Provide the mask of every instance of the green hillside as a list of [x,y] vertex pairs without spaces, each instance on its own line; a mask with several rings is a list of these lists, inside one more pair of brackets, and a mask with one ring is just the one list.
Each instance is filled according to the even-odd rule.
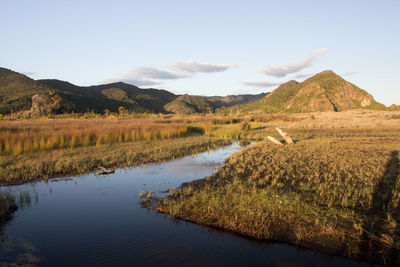
[[332,71],[324,71],[300,83],[292,80],[281,85],[265,97],[257,101],[233,107],[234,111],[246,112],[255,111],[262,111],[268,113],[284,112],[287,113],[295,113],[321,111],[339,111],[362,108],[360,109],[387,110],[386,106],[375,101],[373,97],[365,91],[353,84],[346,81]]
[[164,106],[165,110],[172,113],[182,114],[205,113],[212,111],[219,108],[226,107],[230,107],[239,104],[244,103],[248,103],[260,99],[268,93],[262,93],[260,94],[251,95],[249,94],[239,95],[217,96],[195,96],[186,94],[181,96]]
[[169,112],[179,114],[205,113],[213,111],[213,107],[212,106],[206,98],[201,96],[191,96],[186,94],[180,96],[171,102],[165,105],[164,109]]
[[40,93],[45,93],[49,91],[49,89],[47,86],[40,84],[28,77],[22,74],[4,68],[0,68],[0,114],[5,114],[18,112],[23,110],[27,110],[31,108],[32,102],[31,100],[33,95]]
[[83,112],[92,111],[99,113],[103,113],[105,109],[107,109],[113,112],[117,112],[119,107],[123,105],[128,111],[156,113],[165,112],[163,106],[178,97],[175,95],[165,90],[153,89],[141,89],[135,86],[121,82],[86,87],[74,85],[68,82],[57,80],[39,80],[39,82],[56,89],[60,90],[60,95],[67,99],[75,105],[76,112]]
[[213,107],[214,108],[228,107],[239,104],[246,103],[260,99],[266,96],[269,93],[261,93],[259,94],[253,94],[255,95],[249,94],[238,95],[218,96],[213,96],[205,97],[210,103]]

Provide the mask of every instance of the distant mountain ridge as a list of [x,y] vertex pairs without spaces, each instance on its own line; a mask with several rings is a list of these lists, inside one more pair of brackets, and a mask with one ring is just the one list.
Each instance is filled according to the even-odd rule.
[[247,94],[237,95],[217,96],[207,96],[206,99],[210,102],[211,102],[214,108],[228,107],[231,106],[235,105],[249,102],[257,100],[262,98],[266,96],[268,93],[260,93],[258,94]]
[[238,103],[245,103],[262,97],[266,94],[252,95],[214,96],[215,97],[195,96],[179,96],[165,90],[149,88],[150,89],[142,89],[135,86],[121,82],[90,86],[78,86],[68,82],[55,79],[50,79],[34,80],[24,75],[5,68],[0,68],[0,114],[7,114],[25,111],[24,114],[40,114],[44,115],[71,112],[71,111],[80,113],[93,111],[97,113],[104,113],[106,109],[112,112],[117,112],[119,107],[123,107],[127,110],[135,112],[162,113],[178,113],[182,114],[201,113],[209,112],[221,107],[228,107]]
[[206,113],[213,112],[217,108],[234,106],[238,104],[247,103],[262,98],[269,93],[260,93],[262,94],[250,95],[235,95],[223,96],[195,96],[186,94],[180,96],[171,102],[165,105],[164,108],[168,112],[180,114]]
[[212,112],[213,108],[211,104],[205,97],[199,96],[191,96],[187,94],[180,96],[174,100],[164,106],[164,109],[169,112],[179,114],[184,114],[203,113]]
[[84,112],[93,111],[97,113],[103,113],[105,109],[116,112],[121,105],[129,111],[156,113],[165,112],[163,106],[177,97],[176,95],[165,90],[153,89],[141,89],[135,86],[121,82],[100,85],[92,86],[77,86],[65,81],[46,79],[48,80],[37,80],[41,83],[60,91],[60,95],[74,104],[76,112]]
[[282,84],[262,99],[249,103],[233,107],[234,110],[239,110],[243,112],[257,111],[262,111],[268,113],[275,113],[279,112],[292,113],[323,111],[340,111],[360,108],[361,109],[388,110],[388,108],[384,105],[375,101],[373,97],[365,91],[353,84],[346,81],[332,71],[328,70],[317,74],[300,83],[293,80],[286,83]]

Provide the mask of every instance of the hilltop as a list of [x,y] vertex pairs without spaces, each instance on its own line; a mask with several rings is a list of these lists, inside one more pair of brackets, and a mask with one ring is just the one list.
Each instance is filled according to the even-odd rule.
[[328,70],[317,74],[300,83],[293,80],[286,83],[282,84],[268,95],[261,99],[247,104],[236,106],[232,109],[244,112],[253,111],[262,111],[268,113],[284,112],[287,113],[295,113],[321,111],[339,111],[355,109],[387,110],[386,106],[375,101],[373,97],[364,90],[347,81],[332,71]]
[[218,108],[224,107],[228,107],[233,106],[238,104],[247,103],[260,99],[268,93],[260,93],[262,94],[250,95],[249,94],[243,95],[214,96],[195,96],[186,94],[179,97],[164,106],[165,110],[172,113],[182,114],[205,113],[211,112]]
[[262,93],[258,94],[248,94],[238,95],[218,96],[210,96],[205,98],[211,103],[214,108],[228,107],[239,104],[251,102],[262,98],[266,96],[269,93]]
[[202,113],[211,112],[213,109],[210,103],[206,99],[205,97],[199,96],[191,96],[187,94],[183,94],[185,95],[180,96],[171,102],[165,105],[164,108],[167,111],[173,113],[181,114],[185,114]]

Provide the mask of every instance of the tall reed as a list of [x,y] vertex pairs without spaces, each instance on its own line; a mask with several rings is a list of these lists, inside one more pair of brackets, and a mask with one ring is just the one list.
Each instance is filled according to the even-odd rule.
[[172,123],[168,124],[153,122],[152,120],[140,119],[113,120],[103,119],[58,119],[54,120],[50,119],[44,120],[29,120],[7,121],[0,121],[0,155],[4,155],[11,154],[16,155],[39,151],[49,151],[54,149],[83,147],[126,142],[147,141],[184,136],[190,132],[186,124]]

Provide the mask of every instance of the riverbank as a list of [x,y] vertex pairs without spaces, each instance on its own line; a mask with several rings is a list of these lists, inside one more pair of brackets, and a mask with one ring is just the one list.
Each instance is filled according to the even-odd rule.
[[108,168],[119,168],[123,167],[136,166],[147,163],[167,161],[177,158],[202,152],[230,144],[230,140],[215,138],[198,136],[196,137],[190,137],[172,138],[167,140],[137,141],[139,142],[119,143],[86,147],[80,147],[72,149],[63,149],[31,153],[27,153],[19,155],[5,155],[0,157],[0,181],[4,183],[17,183],[49,178],[58,176],[75,175],[83,174],[97,170],[101,167]]
[[205,179],[190,183],[181,188],[170,191],[169,196],[159,201],[157,205],[158,211],[193,222],[216,227],[258,239],[282,241],[335,254],[382,264],[394,264],[399,262],[400,237],[400,196],[399,165],[400,135],[397,129],[376,129],[316,130],[306,131],[292,129],[292,136],[296,141],[295,145],[278,146],[270,142],[263,141],[231,156],[215,174]]

